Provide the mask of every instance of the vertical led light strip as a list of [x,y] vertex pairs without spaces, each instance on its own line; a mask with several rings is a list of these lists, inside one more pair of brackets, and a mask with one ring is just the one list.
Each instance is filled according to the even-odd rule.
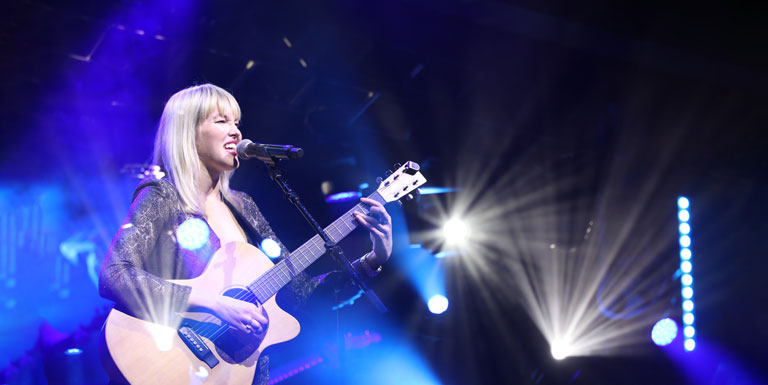
[[695,338],[696,331],[694,325],[695,318],[694,313],[694,298],[693,285],[691,239],[690,212],[690,202],[687,197],[680,196],[677,201],[678,209],[679,231],[680,257],[681,285],[681,290],[683,315],[682,319],[683,323],[684,349],[689,352],[694,350],[696,345]]

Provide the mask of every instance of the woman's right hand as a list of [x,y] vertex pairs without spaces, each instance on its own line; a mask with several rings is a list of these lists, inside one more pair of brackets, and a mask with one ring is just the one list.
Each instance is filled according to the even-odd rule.
[[269,319],[267,314],[263,307],[252,303],[239,300],[229,297],[210,293],[193,288],[190,294],[188,302],[189,306],[201,306],[209,309],[216,313],[219,318],[231,326],[245,333],[253,333],[260,335],[265,333],[269,324]]
[[213,309],[216,314],[225,322],[231,326],[246,333],[254,333],[257,335],[261,335],[265,333],[269,324],[268,316],[263,307],[255,304],[220,295],[217,299]]

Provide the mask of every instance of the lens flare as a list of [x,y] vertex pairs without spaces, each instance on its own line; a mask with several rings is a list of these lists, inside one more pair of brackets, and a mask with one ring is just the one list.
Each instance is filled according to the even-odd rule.
[[457,245],[463,245],[467,238],[468,234],[468,229],[465,223],[461,220],[457,218],[453,218],[447,221],[443,227],[443,234],[447,243]]

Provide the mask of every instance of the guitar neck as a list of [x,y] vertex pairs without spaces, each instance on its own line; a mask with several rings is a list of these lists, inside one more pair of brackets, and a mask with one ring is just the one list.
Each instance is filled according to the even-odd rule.
[[[325,243],[319,235],[315,235],[285,258],[279,262],[257,279],[247,286],[255,295],[261,304],[274,295],[283,287],[303,271],[321,256],[326,253]],[[359,225],[353,213],[358,212],[368,215],[370,207],[362,203],[358,203],[335,221],[325,228],[325,232],[333,242],[337,243],[353,231]],[[378,192],[374,193],[367,197],[385,205],[385,201]]]

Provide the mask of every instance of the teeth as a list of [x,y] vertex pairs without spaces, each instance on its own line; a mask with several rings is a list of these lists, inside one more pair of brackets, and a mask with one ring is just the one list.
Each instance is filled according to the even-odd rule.
[[223,146],[227,149],[235,149],[235,144],[230,143]]

